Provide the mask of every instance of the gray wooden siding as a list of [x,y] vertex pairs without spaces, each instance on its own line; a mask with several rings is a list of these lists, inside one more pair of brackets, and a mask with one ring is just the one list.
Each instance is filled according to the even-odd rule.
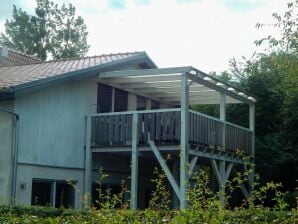
[[[2,203],[8,203],[10,198],[11,191],[12,165],[12,151],[13,129],[13,119],[14,117],[6,112],[0,110],[0,199]],[[0,106],[13,110],[13,102],[0,102]]]
[[49,88],[33,92],[17,98],[15,107],[16,112],[20,114],[19,155],[19,162],[26,163],[41,164],[68,167],[76,167],[83,168],[84,164],[84,137],[85,117],[87,114],[96,112],[97,89],[97,85],[96,81],[86,80],[60,84]]
[[[88,114],[96,113],[97,101],[97,82],[94,80],[86,80],[84,81],[77,81],[64,83],[39,90],[17,97],[15,104],[15,111],[20,114],[19,154],[18,161],[24,163],[47,165],[54,166],[84,168],[85,123],[85,116]],[[139,65],[134,65],[122,69],[140,69]]]

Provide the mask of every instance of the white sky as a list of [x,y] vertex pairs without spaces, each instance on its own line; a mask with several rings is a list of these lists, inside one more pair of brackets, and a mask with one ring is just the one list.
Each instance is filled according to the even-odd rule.
[[[251,57],[254,52],[262,50],[254,46],[254,40],[276,33],[271,27],[259,30],[255,28],[256,22],[267,23],[273,23],[272,12],[282,13],[286,7],[287,0],[63,0],[53,0],[57,2],[71,2],[77,9],[77,14],[84,18],[89,31],[88,41],[91,46],[88,55],[134,51],[146,51],[153,60],[159,67],[186,66],[190,65],[206,72],[214,71],[218,72],[228,69],[228,62],[231,57],[241,58],[241,56]],[[35,6],[35,0],[20,0],[7,5],[11,13],[12,4],[14,4],[32,13]],[[4,20],[0,21],[0,31],[3,31]],[[6,18],[10,19],[10,13]]]

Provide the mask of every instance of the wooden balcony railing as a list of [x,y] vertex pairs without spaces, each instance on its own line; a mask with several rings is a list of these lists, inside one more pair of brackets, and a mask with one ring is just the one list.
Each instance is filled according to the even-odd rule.
[[[133,114],[138,115],[138,144],[140,145],[148,143],[148,138],[155,141],[155,143],[160,145],[163,144],[180,144],[181,123],[180,108],[176,109],[153,110],[147,111],[121,112],[97,114],[91,116],[92,132],[92,139],[93,145],[98,147],[105,146],[127,146],[131,145],[132,139],[132,126]],[[228,122],[224,122],[220,120],[195,111],[189,110],[189,144],[196,145],[223,150],[234,151],[239,150],[248,154],[252,154],[252,141],[253,135],[251,130]]]

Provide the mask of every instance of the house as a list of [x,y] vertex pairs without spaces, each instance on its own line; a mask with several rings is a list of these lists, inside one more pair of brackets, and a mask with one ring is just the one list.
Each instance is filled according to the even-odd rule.
[[[129,196],[131,209],[147,207],[153,185],[151,181],[153,168],[159,166],[165,172],[172,194],[172,207],[186,208],[186,182],[195,170],[204,165],[211,167],[219,189],[224,192],[225,184],[235,164],[245,170],[247,163],[239,155],[238,150],[250,158],[249,163],[253,163],[254,155],[254,116],[255,98],[249,94],[217,79],[193,67],[158,68],[145,52],[120,53],[73,59],[67,59],[42,62],[31,57],[1,48],[2,62],[0,66],[0,195],[2,202],[9,203],[50,205],[56,207],[63,205],[79,208],[83,206],[80,197],[84,194],[92,195],[94,201],[98,196],[96,192],[96,182],[99,177],[98,169],[102,167],[108,177],[103,180],[103,187],[115,192],[119,191],[121,181],[125,180],[130,192]],[[226,104],[243,103],[249,106],[249,127],[245,128],[226,121]],[[191,104],[218,104],[220,108],[220,118],[214,118],[190,109]],[[241,186],[244,195],[248,198],[253,179],[249,177],[249,184]],[[171,161],[164,162],[167,154],[171,154]],[[12,55],[17,55],[18,59],[12,61]],[[75,187],[69,185],[70,180]]]

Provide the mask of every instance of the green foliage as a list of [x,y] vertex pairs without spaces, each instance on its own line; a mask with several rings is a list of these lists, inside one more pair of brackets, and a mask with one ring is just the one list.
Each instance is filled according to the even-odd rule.
[[170,193],[165,183],[166,179],[166,177],[164,173],[160,171],[159,171],[155,166],[154,171],[155,178],[151,180],[155,186],[155,190],[153,191],[151,199],[149,203],[149,208],[154,210],[167,211],[171,208],[169,208],[170,202]]
[[[291,211],[287,211],[281,194],[277,188],[281,187],[277,184],[269,183],[263,186],[255,186],[258,190],[255,191],[253,198],[250,202],[250,206],[248,208],[245,203],[240,207],[233,210],[226,209],[222,207],[218,200],[218,196],[211,191],[208,186],[209,178],[208,171],[203,170],[196,173],[192,181],[193,188],[189,188],[188,196],[189,204],[189,209],[170,211],[165,212],[159,207],[142,211],[132,211],[124,209],[115,209],[111,207],[98,210],[94,209],[79,210],[63,209],[57,209],[46,207],[0,206],[0,223],[48,223],[46,224],[71,223],[75,224],[84,223],[100,223],[115,224],[134,223],[138,224],[145,223],[168,223],[175,224],[198,223],[223,224],[228,224],[233,223],[237,224],[252,223],[260,224],[264,223],[281,223],[288,224],[297,222],[297,208]],[[270,190],[274,190],[274,197],[276,204],[274,209],[266,208],[263,203],[266,199],[266,195]],[[159,186],[155,189],[165,189],[164,177],[157,171],[157,175],[154,183]],[[164,196],[159,194],[155,199],[160,202]],[[244,181],[236,177],[235,180],[240,181]]]
[[75,15],[75,7],[70,4],[67,6],[64,4],[60,7],[52,1],[46,0],[36,0],[37,6],[35,9],[35,16],[31,15],[14,5],[11,20],[6,20],[5,27],[5,33],[1,33],[0,38],[0,45],[34,56],[42,60],[46,60],[50,55],[55,59],[66,58],[70,58],[83,56],[87,53],[89,46],[87,43],[87,28],[82,17]]
[[[283,15],[273,14],[276,22],[273,26],[279,30],[281,35],[280,37],[269,36],[257,41],[256,44],[260,45],[266,42],[269,43],[266,53],[255,55],[249,60],[244,58],[240,62],[233,59],[229,62],[231,67],[230,72],[224,72],[218,77],[252,94],[257,97],[256,112],[256,137],[255,141],[256,163],[256,170],[262,177],[261,182],[265,183],[271,180],[282,183],[284,191],[290,191],[288,200],[292,201],[291,205],[295,207],[294,199],[289,196],[297,194],[298,158],[298,55],[297,44],[298,38],[298,16],[297,12],[298,8],[298,0],[292,0],[288,5],[288,9]],[[231,122],[248,127],[248,107],[244,105],[228,105],[227,110],[227,120]],[[209,106],[204,105],[202,106],[195,106],[194,108],[210,115],[218,116],[218,107],[213,105]],[[257,24],[258,29],[266,25],[263,24]]]
[[[116,224],[135,223],[133,224],[152,223],[157,224],[161,223],[180,224],[192,223],[229,224],[268,224],[274,223],[283,224],[290,224],[295,223],[294,220],[295,212],[276,211],[260,208],[254,208],[254,209],[230,211],[212,212],[205,212],[199,211],[195,212],[187,210],[179,211],[174,211],[167,217],[161,216],[159,212],[150,210],[133,212],[126,210],[125,211],[119,210],[108,213],[104,213],[100,211],[92,210],[85,212],[73,212],[73,214],[58,216],[43,216],[26,214],[18,215],[11,212],[9,213],[4,213],[0,211],[0,223],[4,223],[8,224],[13,223],[25,223],[48,224],[58,224],[62,223],[77,224],[85,223],[87,224],[95,223]],[[40,214],[46,213],[48,208],[39,209]],[[5,210],[9,210],[8,206]],[[31,207],[28,210],[35,208]]]
[[96,190],[98,194],[98,199],[96,199],[94,204],[92,205],[100,209],[103,211],[108,211],[117,209],[121,209],[125,210],[129,207],[127,202],[124,201],[124,197],[128,190],[126,186],[126,182],[123,180],[121,183],[121,189],[119,193],[114,194],[112,193],[110,188],[105,189],[104,191],[102,184],[104,180],[108,175],[104,173],[103,168],[99,168],[99,180],[95,182],[97,185]]
[[[256,96],[258,101],[256,105],[256,138],[255,142],[256,146],[256,170],[262,177],[263,183],[273,180],[277,182],[282,182],[284,191],[295,191],[298,172],[297,166],[298,162],[298,102],[298,56],[284,52],[274,52],[267,55],[260,55],[252,60],[248,60],[242,63],[234,64],[234,70],[242,74],[242,77],[235,84],[250,93]],[[239,116],[229,121],[244,125],[247,124],[248,112],[248,108],[236,105],[232,105],[227,108],[228,118],[230,114]]]
[[[261,45],[264,41],[268,42],[271,49],[275,49],[285,51],[283,50],[289,51],[296,54],[298,53],[298,24],[297,20],[298,10],[298,0],[292,0],[287,4],[288,8],[288,10],[283,14],[285,15],[280,15],[276,13],[273,13],[273,17],[275,18],[276,22],[273,26],[279,29],[282,37],[278,38],[270,35],[269,36],[260,40],[255,41],[256,45]],[[267,24],[262,24],[258,23],[255,27],[260,28],[266,25]]]

